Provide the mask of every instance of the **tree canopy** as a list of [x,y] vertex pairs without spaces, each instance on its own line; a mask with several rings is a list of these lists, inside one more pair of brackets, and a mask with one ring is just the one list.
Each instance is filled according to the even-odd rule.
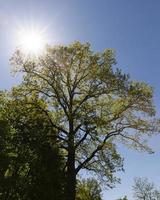
[[55,137],[55,132],[50,128],[48,120],[44,114],[39,112],[34,109],[32,105],[24,105],[22,100],[13,100],[10,96],[5,93],[1,93],[1,99],[0,106],[1,104],[0,119],[0,139],[1,137],[0,146],[1,151],[0,154],[0,159],[1,163],[0,168],[0,176],[1,180],[0,185],[0,199],[8,200],[12,199],[27,200],[51,200],[49,199],[59,200],[64,198],[63,194],[64,186],[64,176],[62,172],[63,164],[63,159],[57,147],[56,140],[51,140],[50,136]]
[[125,196],[123,197],[116,200],[128,200],[127,196]]
[[76,199],[77,200],[102,200],[102,193],[101,195],[102,191],[100,185],[96,180],[92,178],[90,178],[86,179],[78,180],[77,186]]
[[54,47],[48,46],[43,54],[36,58],[31,56],[27,57],[18,50],[13,56],[11,61],[15,71],[23,73],[23,79],[19,87],[13,89],[13,96],[18,100],[23,98],[24,105],[32,104],[35,109],[45,115],[49,122],[51,127],[55,132],[56,138],[65,158],[65,169],[67,181],[66,186],[66,200],[74,200],[76,193],[76,175],[83,169],[87,170],[93,173],[106,183],[111,188],[117,180],[113,173],[123,168],[123,160],[116,150],[116,141],[119,140],[125,144],[136,149],[144,150],[153,153],[146,143],[146,136],[152,135],[157,129],[157,122],[154,118],[155,114],[155,109],[152,103],[153,92],[151,87],[142,82],[131,81],[128,75],[124,74],[118,69],[114,67],[116,63],[114,52],[112,49],[107,49],[100,53],[93,52],[89,44],[82,44],[78,41],[68,46],[58,46]]
[[160,200],[160,190],[156,188],[156,186],[146,178],[135,178],[135,182],[133,187],[134,195],[135,199],[138,200]]

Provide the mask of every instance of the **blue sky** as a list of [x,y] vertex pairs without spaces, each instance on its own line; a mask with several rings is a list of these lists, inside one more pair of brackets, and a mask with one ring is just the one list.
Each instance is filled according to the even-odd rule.
[[[116,51],[117,63],[117,67],[121,68],[124,72],[129,73],[134,80],[145,81],[154,87],[155,93],[154,99],[157,109],[158,116],[159,115],[160,103],[160,65],[160,11],[160,0],[149,0],[27,0],[6,0],[0,2],[0,65],[1,69],[0,78],[0,89],[7,89],[14,85],[19,81],[19,77],[12,78],[10,72],[11,68],[9,64],[9,59],[17,46],[16,35],[17,26],[22,26],[31,23],[38,24],[43,27],[47,27],[46,31],[49,43],[54,44],[68,44],[76,40],[83,42],[90,42],[95,51],[101,51],[106,48],[114,48]],[[147,177],[158,185],[160,181],[159,171],[160,167],[160,137],[151,139],[151,144],[156,151],[155,155],[148,155],[145,153],[139,153],[132,150],[128,150],[124,147],[120,147],[120,151],[125,160],[125,173],[121,173],[122,184],[117,186],[115,189],[104,192],[104,199],[113,200],[119,197],[126,195],[132,200],[132,186],[134,177],[139,176]]]

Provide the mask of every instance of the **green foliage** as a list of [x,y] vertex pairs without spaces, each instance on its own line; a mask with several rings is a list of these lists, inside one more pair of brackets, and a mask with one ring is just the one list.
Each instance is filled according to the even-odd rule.
[[116,199],[119,200],[128,200],[127,196],[125,196],[122,198]]
[[[47,47],[43,55],[37,58],[24,56],[19,50],[14,54],[11,61],[14,66],[14,71],[23,73],[23,81],[19,87],[13,89],[13,94],[17,100],[27,97],[26,101],[24,101],[23,106],[29,103],[31,103],[35,110],[46,116],[52,128],[56,133],[55,135],[65,158],[68,193],[67,200],[74,200],[75,196],[75,179],[77,174],[83,169],[87,170],[106,183],[108,187],[113,187],[115,183],[120,180],[114,176],[115,172],[123,169],[123,160],[116,150],[116,142],[121,141],[126,145],[134,148],[138,150],[144,150],[153,153],[146,143],[146,138],[157,131],[157,122],[154,118],[155,114],[155,109],[152,103],[153,92],[151,87],[146,84],[130,80],[128,75],[123,74],[119,69],[115,69],[114,66],[116,64],[114,50],[108,49],[101,53],[94,53],[89,44],[83,44],[76,42],[68,46]],[[34,95],[37,98],[30,102]]]
[[[36,200],[48,200],[52,199],[59,200],[63,198],[64,178],[62,171],[63,164],[63,160],[58,149],[55,137],[56,132],[50,128],[49,123],[45,115],[38,111],[34,109],[34,107],[29,104],[24,107],[23,104],[24,98],[18,99],[14,99],[10,96],[3,100],[1,115],[4,118],[0,120],[0,131],[1,135],[0,146],[1,151],[0,154],[0,162],[1,160],[0,171],[1,180],[0,187],[0,199],[8,200],[12,199],[19,200],[28,200],[32,199]],[[2,101],[2,95],[1,98]]]
[[86,181],[84,178],[81,182],[79,179],[77,186],[77,191],[76,200],[102,200],[101,195],[102,197],[101,193],[101,189],[99,184],[96,180],[92,178],[91,180],[89,177]]

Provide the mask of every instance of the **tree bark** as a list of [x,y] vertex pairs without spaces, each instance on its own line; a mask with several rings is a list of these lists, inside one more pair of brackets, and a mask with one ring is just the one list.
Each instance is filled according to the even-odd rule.
[[76,194],[76,177],[75,160],[75,155],[74,138],[73,123],[73,119],[71,116],[69,123],[69,127],[68,144],[68,150],[67,167],[67,175],[66,179],[67,177],[66,184],[67,184],[66,187],[66,200],[75,200]]
[[75,200],[76,194],[76,179],[75,164],[75,153],[73,149],[71,147],[68,151],[68,155],[67,168],[67,175],[66,179],[67,177],[66,183],[67,181],[66,190],[66,200]]

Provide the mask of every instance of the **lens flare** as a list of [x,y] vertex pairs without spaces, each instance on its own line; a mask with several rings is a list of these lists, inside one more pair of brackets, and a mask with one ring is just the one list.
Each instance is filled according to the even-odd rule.
[[23,29],[19,31],[18,36],[19,44],[21,49],[25,54],[34,55],[38,55],[43,51],[46,44],[46,42],[43,32],[39,30],[33,28],[31,29]]

